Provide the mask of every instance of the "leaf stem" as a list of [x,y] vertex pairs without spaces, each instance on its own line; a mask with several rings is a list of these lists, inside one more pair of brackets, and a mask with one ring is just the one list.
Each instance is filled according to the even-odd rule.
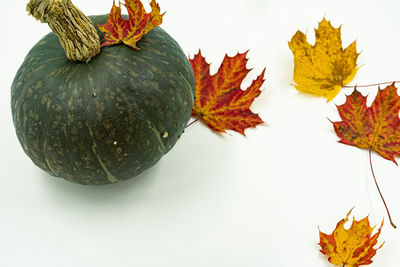
[[388,215],[390,223],[391,224],[393,228],[397,228],[395,224],[393,222],[391,218],[391,216],[388,208],[384,198],[381,192],[376,179],[374,172],[372,163],[372,159],[371,154],[372,154],[372,150],[370,147],[369,152],[369,158],[370,166],[373,178],[378,191],[382,200]]
[[400,83],[400,81],[390,81],[390,82],[374,83],[375,84],[361,85],[344,85],[343,88],[347,88],[362,87],[369,87],[382,85],[389,84]]
[[200,120],[196,119],[190,123],[188,125],[187,124],[185,128],[187,128],[198,121]]

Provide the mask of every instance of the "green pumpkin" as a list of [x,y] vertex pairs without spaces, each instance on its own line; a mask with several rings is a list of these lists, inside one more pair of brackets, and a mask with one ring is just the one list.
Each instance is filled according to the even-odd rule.
[[[124,45],[106,47],[88,63],[71,61],[67,59],[58,38],[54,33],[50,33],[43,38],[31,49],[17,73],[12,85],[12,114],[17,136],[25,152],[36,165],[51,175],[82,184],[107,184],[132,178],[152,166],[173,147],[184,130],[190,117],[194,101],[194,76],[191,66],[177,42],[159,27],[155,27],[138,42],[139,51]],[[95,24],[105,24],[108,15],[89,17]],[[103,35],[98,31],[101,40]]]

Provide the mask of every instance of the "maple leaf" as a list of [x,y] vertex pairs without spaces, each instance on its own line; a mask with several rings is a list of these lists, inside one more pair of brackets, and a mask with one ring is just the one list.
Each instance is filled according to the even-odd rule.
[[162,18],[164,14],[160,14],[160,6],[153,0],[151,0],[150,4],[152,11],[147,14],[140,0],[125,0],[124,6],[128,9],[129,20],[123,19],[121,13],[121,3],[117,6],[114,2],[107,21],[106,24],[98,25],[99,30],[103,32],[105,40],[100,47],[116,45],[121,42],[135,49],[140,49],[135,45],[142,37],[152,29],[158,26],[162,23]]
[[370,107],[366,106],[367,98],[363,96],[355,89],[353,93],[346,98],[346,102],[342,105],[337,107],[342,121],[332,122],[336,133],[340,138],[340,142],[349,145],[369,149],[369,158],[371,171],[378,191],[385,207],[391,224],[395,229],[396,227],[391,218],[390,213],[383,196],[380,190],[373,170],[371,156],[371,150],[375,151],[384,158],[393,161],[396,165],[397,163],[394,157],[400,155],[400,131],[399,122],[400,98],[397,93],[397,89],[394,83],[382,90],[379,88],[376,96]]
[[333,99],[339,92],[342,87],[353,79],[359,69],[356,62],[359,55],[356,50],[356,43],[355,41],[343,50],[341,39],[341,29],[333,27],[330,22],[323,18],[315,32],[316,39],[314,47],[306,41],[306,35],[298,30],[289,43],[289,47],[294,55],[294,72],[293,79],[295,83],[294,85],[296,89],[303,92],[325,97],[328,101]]
[[217,73],[210,76],[210,66],[205,60],[200,51],[190,61],[194,72],[195,78],[196,97],[192,113],[192,115],[201,119],[212,129],[218,132],[225,132],[226,129],[234,130],[244,135],[244,130],[249,127],[254,127],[259,124],[264,123],[259,116],[251,111],[250,107],[254,100],[261,93],[260,88],[264,82],[264,78],[265,68],[246,90],[241,90],[240,86],[243,80],[250,70],[246,68],[247,58],[246,59],[247,52],[231,57],[226,54]]
[[355,89],[351,95],[347,96],[345,104],[337,107],[342,121],[336,122],[332,122],[336,133],[340,138],[340,142],[345,144],[373,150],[386,159],[390,160],[397,164],[394,156],[400,156],[400,133],[399,122],[400,98],[397,93],[397,88],[393,84],[383,89],[379,90],[371,106],[367,107],[366,103],[367,97],[362,96],[362,94]]
[[351,208],[345,219],[338,222],[336,227],[332,234],[328,235],[319,231],[320,240],[319,244],[321,248],[320,252],[330,257],[327,259],[332,264],[352,267],[356,267],[372,263],[372,257],[375,256],[377,250],[383,246],[383,242],[377,249],[373,247],[377,244],[383,223],[383,219],[380,227],[372,237],[371,235],[375,227],[370,227],[368,216],[357,222],[353,217],[352,225],[348,230],[344,228],[344,224],[349,220],[348,218],[352,210]]

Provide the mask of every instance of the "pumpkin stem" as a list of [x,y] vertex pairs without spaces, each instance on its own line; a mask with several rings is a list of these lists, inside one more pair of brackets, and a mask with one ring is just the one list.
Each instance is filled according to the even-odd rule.
[[96,30],[89,18],[86,17],[77,7],[72,4],[71,0],[30,0],[26,8],[29,14],[43,23],[47,23],[51,29],[58,37],[68,59],[75,61],[83,61],[87,62],[100,51],[100,40]]

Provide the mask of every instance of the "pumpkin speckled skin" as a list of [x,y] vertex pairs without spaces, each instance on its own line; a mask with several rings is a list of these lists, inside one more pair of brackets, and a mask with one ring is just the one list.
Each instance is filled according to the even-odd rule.
[[[31,49],[17,73],[12,85],[11,94],[12,115],[18,138],[25,152],[36,165],[51,175],[82,184],[107,184],[132,178],[153,165],[175,145],[190,118],[194,100],[194,76],[190,64],[178,44],[162,28],[157,27],[144,36],[137,44],[140,50],[136,50],[124,45],[106,47],[88,63],[68,61],[55,33],[50,33],[43,38]],[[102,24],[106,22],[108,15],[90,16],[93,23]],[[98,31],[102,40],[102,34]]]

